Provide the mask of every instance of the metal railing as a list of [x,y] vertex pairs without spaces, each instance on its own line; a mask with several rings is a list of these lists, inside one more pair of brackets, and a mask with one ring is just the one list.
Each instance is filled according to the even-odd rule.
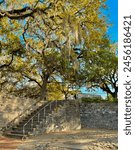
[[37,121],[38,124],[40,121],[40,116],[42,116],[42,121],[44,117],[45,119],[46,115],[46,107],[47,109],[47,106],[52,113],[52,106],[54,103],[56,109],[57,107],[57,100],[54,101],[52,101],[48,103],[43,107],[40,109],[34,114],[33,114],[32,118],[31,116],[30,118],[23,126],[23,136],[25,136],[26,132],[26,127],[29,125],[32,131],[34,125],[34,121]]
[[[30,113],[35,110],[40,106],[37,106],[39,102],[40,103],[43,101],[40,100],[36,102],[30,106],[26,109],[20,114],[11,121],[6,124],[6,126],[2,127],[2,129],[0,130],[4,131],[8,129],[10,129],[20,121],[24,118],[26,117],[26,115],[30,114]],[[44,105],[49,102],[45,102],[41,105]]]

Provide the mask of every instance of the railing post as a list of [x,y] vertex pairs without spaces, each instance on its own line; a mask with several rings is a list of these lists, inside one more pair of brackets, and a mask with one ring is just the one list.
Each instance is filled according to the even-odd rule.
[[57,101],[56,99],[55,105],[56,113],[57,111]]
[[29,111],[28,109],[26,112],[27,116],[29,112]]
[[51,109],[51,102],[50,104],[50,111]]
[[44,108],[44,118],[45,116],[45,106]]
[[39,123],[40,114],[39,112],[38,115],[38,121]]
[[55,106],[57,109],[57,99],[55,103],[56,106]]
[[33,127],[33,119],[32,117],[31,128],[32,130]]
[[23,126],[23,137],[25,134],[25,126]]

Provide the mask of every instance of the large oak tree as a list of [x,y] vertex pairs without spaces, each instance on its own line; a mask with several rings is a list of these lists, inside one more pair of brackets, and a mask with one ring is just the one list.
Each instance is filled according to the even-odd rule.
[[[105,8],[104,4],[105,0],[71,0],[73,1],[65,0],[46,0],[48,1],[40,0],[20,0],[15,2],[11,0],[10,1],[6,1],[2,1],[0,5],[0,26],[2,38],[0,38],[1,42],[0,53],[2,58],[6,58],[10,57],[9,61],[6,59],[2,61],[2,63],[0,67],[2,71],[3,84],[9,82],[9,77],[13,77],[10,80],[13,84],[15,88],[23,89],[27,86],[33,86],[37,85],[40,90],[40,95],[41,99],[45,99],[47,94],[47,85],[52,82],[56,81],[57,82],[66,83],[68,82],[74,86],[80,86],[86,82],[86,77],[91,75],[91,71],[90,67],[95,67],[97,62],[93,61],[94,64],[87,63],[88,59],[94,59],[98,56],[90,56],[94,49],[95,50],[99,49],[99,47],[104,47],[108,44],[108,40],[105,36],[107,28],[106,18],[102,15],[101,8]],[[100,82],[99,79],[100,74],[96,80],[96,81]],[[87,72],[86,69],[90,70],[90,72]],[[84,76],[84,72],[88,74]],[[5,79],[4,75],[8,76]],[[83,65],[86,63],[88,66]],[[8,71],[8,75],[5,75]],[[93,72],[95,68],[93,68]]]

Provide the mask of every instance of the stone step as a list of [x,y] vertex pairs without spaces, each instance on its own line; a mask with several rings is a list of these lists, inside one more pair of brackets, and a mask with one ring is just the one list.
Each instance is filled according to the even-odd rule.
[[[23,134],[23,130],[13,130],[9,133],[16,134]],[[25,134],[28,134],[29,132],[33,132],[33,128],[31,129],[25,129]]]
[[20,124],[21,123],[29,121],[32,122],[32,120],[35,120],[33,121],[38,120],[38,117],[40,121],[41,120],[45,118],[47,118],[45,117],[49,115],[47,113],[44,117],[44,115],[40,115],[39,117],[37,116],[27,118],[23,118],[25,119],[21,120]]
[[[37,112],[33,112],[27,116],[26,118],[30,118],[30,117],[33,117],[35,114],[38,115],[38,111]],[[47,110],[45,111],[46,114],[51,113],[51,110]],[[44,114],[44,111],[40,112],[40,114]],[[52,110],[53,111],[53,110]],[[37,114],[36,113],[37,113]]]
[[[25,122],[31,119],[32,120],[33,119],[34,120],[38,120],[38,116],[34,116],[34,117],[25,118],[20,122]],[[41,115],[40,114],[39,119],[41,119],[45,116]]]
[[26,135],[14,133],[8,133],[5,135],[11,138],[19,139],[23,139],[24,137],[24,139],[28,136],[25,134]]
[[[23,126],[21,127],[14,127],[13,126],[12,131],[21,130],[19,131],[23,130]],[[26,126],[25,128],[26,130],[30,130],[36,127],[38,125],[34,125],[32,126]]]
[[[34,133],[34,129],[36,129],[37,127],[37,130],[39,125],[39,128],[41,124],[42,126],[43,121],[46,121],[46,116],[47,118],[50,114],[51,116],[52,110],[53,112],[56,108],[56,106],[57,106],[57,108],[63,105],[64,104],[63,101],[59,101],[61,102],[58,102],[57,105],[56,104],[56,103],[52,103],[51,108],[50,110],[50,106],[48,106],[50,105],[46,106],[45,111],[45,117],[44,114],[44,106],[46,105],[39,106],[39,108],[38,108],[25,117],[22,121],[21,119],[21,123],[20,121],[19,124],[11,128],[13,129],[9,130],[11,131],[5,134],[9,137],[18,138],[23,138],[23,136],[25,137],[30,134],[31,132],[31,134]],[[23,134],[23,128],[24,126],[27,122],[29,123],[25,126],[25,136]],[[29,121],[33,116],[33,126],[31,126],[32,121]],[[39,122],[38,119],[38,114],[37,114],[39,111],[40,109],[40,113],[41,113],[39,117]]]
[[[26,126],[31,126],[32,122],[29,122],[27,123],[27,121],[23,121],[23,122],[21,122],[15,126],[15,129],[16,127],[23,127],[26,124]],[[41,118],[39,119],[39,122],[37,118],[36,120],[33,120],[33,124],[34,126],[37,125],[43,122],[42,121],[45,121],[45,119],[44,118]],[[26,123],[27,123],[27,124]]]
[[[34,116],[34,114],[30,115],[29,115],[23,119],[28,119],[33,117],[35,117],[33,118],[38,117],[38,114],[37,114]],[[40,115],[39,116],[44,117],[44,112],[40,113]],[[48,112],[45,112],[45,116],[52,112],[52,111]]]
[[[43,119],[41,120],[38,121],[38,120],[33,121],[33,126],[35,126],[43,122],[44,121],[46,120]],[[26,123],[27,122],[22,122],[17,125],[14,127],[23,127]],[[30,122],[25,126],[31,126],[31,122]]]
[[[36,116],[29,117],[25,118],[19,122],[23,123],[21,122],[26,122],[31,119],[31,121],[33,117],[33,120],[37,120],[38,118],[37,114]],[[44,114],[40,115],[39,114],[39,119],[40,119],[44,118]],[[45,117],[48,116],[49,113],[45,115]]]

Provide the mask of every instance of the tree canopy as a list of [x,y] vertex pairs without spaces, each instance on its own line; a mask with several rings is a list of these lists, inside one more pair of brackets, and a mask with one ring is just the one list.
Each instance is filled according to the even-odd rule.
[[113,95],[112,89],[116,89],[117,85],[117,57],[114,53],[108,37],[106,35],[108,24],[106,18],[102,13],[101,9],[106,8],[105,4],[105,0],[71,0],[73,1],[65,0],[20,0],[16,1],[10,0],[3,1],[0,2],[0,63],[1,89],[6,89],[10,92],[21,91],[27,89],[31,90],[34,89],[39,89],[33,93],[39,95],[41,99],[46,99],[49,88],[49,84],[56,83],[51,87],[57,87],[59,82],[68,91],[73,87],[77,89],[83,85],[89,84],[100,88]]

